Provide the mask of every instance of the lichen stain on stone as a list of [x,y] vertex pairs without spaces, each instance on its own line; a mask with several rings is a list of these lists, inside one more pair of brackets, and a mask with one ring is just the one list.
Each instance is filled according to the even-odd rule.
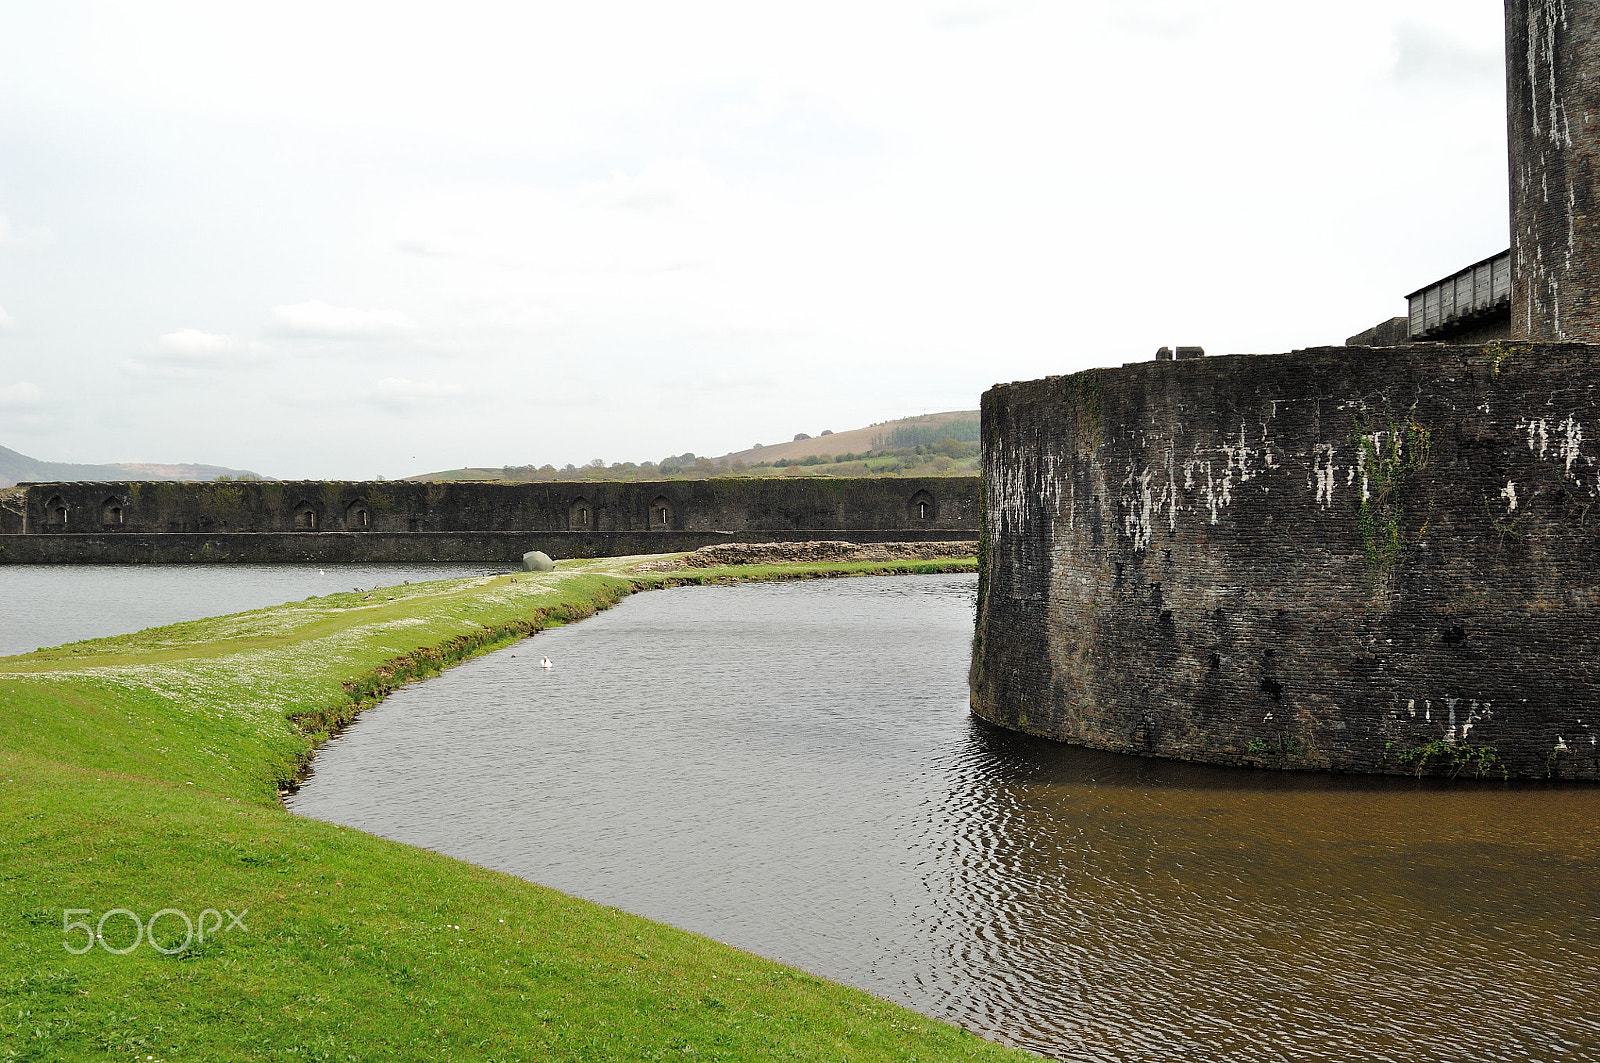
[[1546,417],[1530,417],[1518,421],[1516,428],[1526,434],[1528,450],[1542,460],[1548,460],[1553,456],[1563,463],[1566,476],[1576,481],[1578,477],[1573,470],[1574,465],[1583,457],[1582,448],[1585,437],[1583,425],[1574,414],[1569,414],[1564,421],[1554,425]]
[[1315,499],[1318,506],[1325,510],[1331,507],[1334,501],[1336,475],[1335,460],[1335,445],[1326,443],[1317,443],[1314,448],[1312,471],[1315,484]]

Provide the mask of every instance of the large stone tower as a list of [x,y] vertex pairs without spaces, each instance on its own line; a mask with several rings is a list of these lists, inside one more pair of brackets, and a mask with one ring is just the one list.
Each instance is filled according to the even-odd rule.
[[1600,186],[1600,0],[1506,0],[1508,121],[1513,259],[1512,336],[1520,340],[1600,342]]

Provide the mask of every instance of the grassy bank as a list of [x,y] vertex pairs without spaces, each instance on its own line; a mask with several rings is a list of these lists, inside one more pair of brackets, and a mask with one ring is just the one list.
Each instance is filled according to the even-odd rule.
[[[971,562],[819,565],[630,576],[614,562],[564,565],[554,573],[455,581],[333,596],[0,660],[0,1059],[957,1059],[1017,1058],[1016,1054],[874,998],[701,938],[437,855],[285,813],[276,795],[304,764],[318,732],[338,726],[393,685],[609,605],[635,590],[672,584],[971,568]],[[119,956],[135,939],[135,924],[165,909],[152,937]],[[92,938],[63,922],[102,924],[104,941],[75,956]],[[207,931],[184,948],[186,918]]]

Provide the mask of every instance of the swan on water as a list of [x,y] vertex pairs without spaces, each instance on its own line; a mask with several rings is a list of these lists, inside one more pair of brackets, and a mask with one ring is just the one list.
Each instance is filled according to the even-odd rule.
[[546,656],[541,659],[541,667],[548,670],[553,668],[553,664],[549,658]]

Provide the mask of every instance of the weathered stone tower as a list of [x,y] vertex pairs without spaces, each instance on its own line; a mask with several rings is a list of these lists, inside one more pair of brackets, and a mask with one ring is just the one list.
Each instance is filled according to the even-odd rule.
[[1600,194],[1596,182],[1600,175],[1600,0],[1506,0],[1508,123],[1513,260],[1512,337],[1541,342],[1570,341],[1600,343]]
[[[973,712],[1001,726],[1089,747],[1231,765],[1391,773],[1600,780],[1600,524],[1589,519],[1600,497],[1600,194],[1600,0],[1506,0],[1512,248],[1413,294],[1405,336],[1433,342],[1393,345],[1399,328],[1371,329],[1364,346],[1138,364],[992,387],[982,398],[983,484],[979,597],[971,679]],[[1503,324],[1508,283],[1512,338],[1484,335],[1481,326]]]

